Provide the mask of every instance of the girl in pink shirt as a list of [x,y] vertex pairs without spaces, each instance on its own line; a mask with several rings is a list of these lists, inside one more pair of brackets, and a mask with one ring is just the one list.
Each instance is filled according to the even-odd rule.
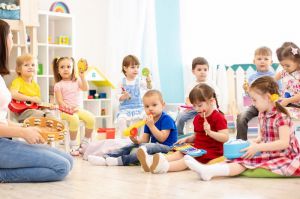
[[[75,76],[75,71],[74,67],[75,63],[74,59],[71,57],[62,57],[53,59],[53,69],[55,82],[56,82],[54,86],[55,98],[60,107],[61,106],[74,111],[73,115],[61,112],[61,119],[68,121],[70,133],[70,146],[71,150],[70,153],[75,156],[79,155],[80,149],[83,151],[87,146],[91,137],[94,128],[95,120],[93,114],[81,108],[80,106],[83,100],[82,97],[82,91],[86,91],[90,88],[86,79],[85,80],[84,72],[80,72],[78,80]],[[85,123],[85,137],[81,141],[80,147],[77,146],[76,138],[80,120],[83,120]]]

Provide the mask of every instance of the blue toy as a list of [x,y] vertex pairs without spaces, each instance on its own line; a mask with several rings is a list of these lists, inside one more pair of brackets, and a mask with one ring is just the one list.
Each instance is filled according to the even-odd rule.
[[[249,141],[246,141],[239,139],[236,140],[229,140],[228,142],[224,143],[223,147],[224,155],[227,159],[231,159],[240,158],[243,154],[244,156],[245,152],[241,152],[241,150],[251,145]],[[261,153],[259,152],[254,155],[258,155]]]
[[193,157],[199,157],[207,153],[207,151],[202,149],[198,149],[194,147],[191,144],[185,143],[181,144],[177,144],[173,145],[173,150],[179,151],[184,154],[189,155]]

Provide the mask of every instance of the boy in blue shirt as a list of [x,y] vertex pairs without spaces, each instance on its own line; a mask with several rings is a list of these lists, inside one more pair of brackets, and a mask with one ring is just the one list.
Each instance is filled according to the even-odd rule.
[[[248,82],[246,82],[243,86],[244,89],[246,93],[248,93],[248,89],[251,84],[257,79],[264,76],[269,76],[273,77],[275,76],[274,72],[270,71],[270,67],[272,63],[272,52],[270,48],[266,47],[261,47],[257,49],[256,48],[254,59],[253,61],[256,66],[257,71],[248,78]],[[240,139],[247,140],[248,122],[253,118],[257,116],[258,116],[258,111],[255,107],[255,106],[251,105],[247,110],[241,113],[237,116],[237,139]]]
[[104,166],[104,165],[111,166],[127,166],[132,164],[136,164],[139,162],[137,157],[136,150],[138,148],[141,146],[145,147],[149,154],[162,153],[168,153],[175,142],[177,142],[177,131],[176,126],[174,120],[170,116],[163,112],[163,109],[165,105],[162,96],[160,92],[156,90],[149,90],[144,94],[143,99],[144,109],[147,115],[146,120],[145,118],[146,124],[143,133],[140,138],[136,137],[129,137],[133,143],[120,149],[114,151],[106,154],[102,157],[93,156],[89,156],[88,159],[92,164]]

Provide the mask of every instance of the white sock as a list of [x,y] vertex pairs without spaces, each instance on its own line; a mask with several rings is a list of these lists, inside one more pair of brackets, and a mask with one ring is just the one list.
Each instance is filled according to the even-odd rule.
[[211,179],[212,177],[221,176],[229,176],[229,172],[230,172],[228,164],[221,163],[209,165],[205,165],[200,163],[192,157],[188,155],[185,155],[184,158],[186,164],[189,168],[197,173],[202,180],[207,181]]
[[70,140],[70,147],[77,146],[77,141],[75,140]]
[[93,155],[89,155],[88,157],[88,161],[93,165],[102,166],[106,166],[106,162],[105,158]]
[[112,157],[108,157],[107,156],[106,161],[107,166],[118,166],[119,165],[118,160],[118,158]]
[[153,155],[153,162],[150,168],[151,172],[153,173],[157,173],[161,174],[163,173],[167,173],[169,169],[169,163],[164,154],[160,153]]

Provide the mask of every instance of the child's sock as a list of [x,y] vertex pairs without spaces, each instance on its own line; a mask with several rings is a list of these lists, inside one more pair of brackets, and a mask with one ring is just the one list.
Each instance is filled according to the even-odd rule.
[[123,165],[119,162],[119,158],[112,157],[108,157],[107,156],[106,161],[107,166],[114,166]]
[[77,141],[75,140],[71,140],[70,143],[70,154],[73,156],[78,156],[79,154],[77,143]]
[[226,164],[219,164],[221,163],[210,165],[205,165],[200,163],[192,157],[187,155],[185,155],[184,158],[186,164],[189,168],[197,173],[199,173],[198,174],[202,180],[207,181],[211,179],[212,177],[221,176],[229,176],[229,171],[230,173],[229,166]]
[[163,173],[167,173],[169,169],[169,163],[165,156],[161,153],[158,153],[153,155],[153,162],[151,166],[150,167],[150,171],[153,173],[158,173],[162,174]]
[[88,160],[91,164],[99,166],[106,166],[106,162],[105,158],[93,155],[89,155],[88,158]]
[[81,141],[80,148],[80,150],[79,150],[81,154],[83,154],[88,146],[90,142],[90,138],[88,138],[84,137]]
[[140,162],[142,170],[142,171],[147,172],[151,171],[150,170],[150,166],[152,165],[153,160],[153,156],[148,154],[147,151],[146,147],[144,146],[142,146],[138,148],[137,153],[137,157]]

